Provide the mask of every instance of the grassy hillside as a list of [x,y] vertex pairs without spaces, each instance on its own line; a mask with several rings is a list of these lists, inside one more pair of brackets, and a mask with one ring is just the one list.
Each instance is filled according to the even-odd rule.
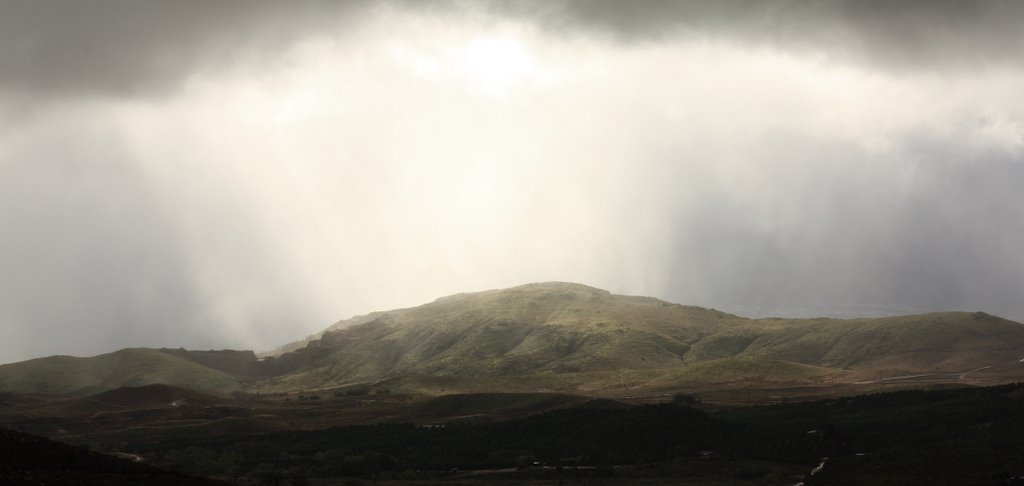
[[54,356],[0,366],[0,390],[23,393],[34,393],[84,396],[124,386],[141,386],[155,384],[167,384],[215,394],[225,394],[240,388],[238,379],[230,375],[172,355],[162,350],[135,348],[129,348],[112,353],[86,358],[66,356]]
[[927,314],[886,318],[843,320],[777,320],[780,328],[761,334],[743,353],[753,357],[768,357],[835,368],[870,368],[886,367],[948,371],[967,369],[1024,358],[1024,325],[982,313],[933,313]]
[[728,383],[821,384],[859,381],[919,373],[962,373],[979,368],[1006,365],[1024,357],[1024,325],[982,313],[939,313],[900,317],[844,320],[826,319],[748,319],[710,309],[673,304],[651,298],[616,295],[583,285],[555,282],[446,297],[420,307],[375,313],[338,323],[305,344],[298,352],[318,350],[322,357],[299,370],[259,382],[255,388],[266,390],[305,389],[371,382],[406,392],[442,393],[484,391],[550,391],[607,394],[643,389],[666,389]]
[[681,365],[691,345],[706,336],[738,327],[745,319],[712,310],[677,305],[645,297],[616,296],[602,290],[575,284],[550,283],[527,285],[510,289],[449,296],[419,307],[373,314],[373,318],[359,317],[356,323],[340,322],[306,345],[310,348],[328,348],[336,350],[323,361],[300,372],[265,382],[264,386],[279,388],[315,387],[322,383],[337,384],[373,381],[412,374],[445,377],[483,377],[577,373],[624,369],[670,368]]

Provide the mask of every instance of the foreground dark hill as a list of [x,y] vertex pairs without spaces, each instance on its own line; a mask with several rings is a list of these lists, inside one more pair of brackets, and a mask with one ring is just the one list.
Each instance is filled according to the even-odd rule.
[[623,296],[583,285],[554,282],[445,297],[423,306],[375,313],[343,321],[302,342],[293,343],[262,359],[250,352],[131,349],[92,358],[53,357],[0,366],[0,391],[85,395],[119,387],[164,383],[223,395],[233,391],[276,392],[338,388],[343,393],[357,389],[365,391],[440,394],[462,392],[564,392],[597,395],[623,395],[708,387],[809,386],[879,382],[1004,382],[1024,378],[1024,325],[982,313],[941,313],[874,319],[749,319],[710,309],[674,304],[647,297]]
[[227,484],[222,482],[186,476],[178,473],[161,470],[138,462],[56,442],[40,437],[0,428],[0,485],[32,485],[51,484],[102,485],[140,484],[163,485],[208,485]]

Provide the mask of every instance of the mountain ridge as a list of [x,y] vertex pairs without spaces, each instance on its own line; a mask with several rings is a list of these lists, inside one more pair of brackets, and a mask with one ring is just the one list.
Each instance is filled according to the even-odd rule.
[[338,322],[307,339],[286,345],[292,350],[257,355],[250,351],[192,351],[181,349],[128,349],[91,358],[51,357],[0,366],[0,391],[83,395],[118,387],[163,383],[221,395],[238,391],[274,393],[362,386],[378,391],[433,394],[511,391],[547,391],[603,395],[632,391],[671,390],[715,385],[744,386],[754,383],[777,385],[815,385],[864,382],[898,376],[930,374],[962,382],[969,372],[971,378],[1009,379],[1024,375],[1024,370],[1013,366],[1024,356],[1024,325],[984,313],[949,312],[878,318],[844,319],[751,319],[712,309],[676,304],[649,297],[619,295],[585,285],[562,282],[545,282],[479,292],[453,294],[416,307],[374,312]]

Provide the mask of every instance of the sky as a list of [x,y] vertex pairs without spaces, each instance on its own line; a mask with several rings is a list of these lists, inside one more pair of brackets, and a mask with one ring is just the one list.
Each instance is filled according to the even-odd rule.
[[753,316],[870,316],[946,310],[982,311],[1024,321],[1024,2],[826,0],[822,1],[384,1],[213,2],[11,0],[0,3],[0,363],[56,354],[92,355],[130,346],[268,350],[356,314],[422,304],[444,295],[544,281],[567,281]]

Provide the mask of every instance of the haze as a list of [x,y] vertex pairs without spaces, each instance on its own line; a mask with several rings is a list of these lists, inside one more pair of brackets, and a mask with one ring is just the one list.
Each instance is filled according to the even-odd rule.
[[221,2],[11,1],[0,4],[0,363],[53,354],[90,355],[129,346],[268,349],[312,333],[351,315],[419,304],[453,293],[559,279],[753,316],[859,316],[944,310],[980,310],[1024,321],[1024,96],[1024,4],[1017,2],[776,1],[764,2],[404,2]]

